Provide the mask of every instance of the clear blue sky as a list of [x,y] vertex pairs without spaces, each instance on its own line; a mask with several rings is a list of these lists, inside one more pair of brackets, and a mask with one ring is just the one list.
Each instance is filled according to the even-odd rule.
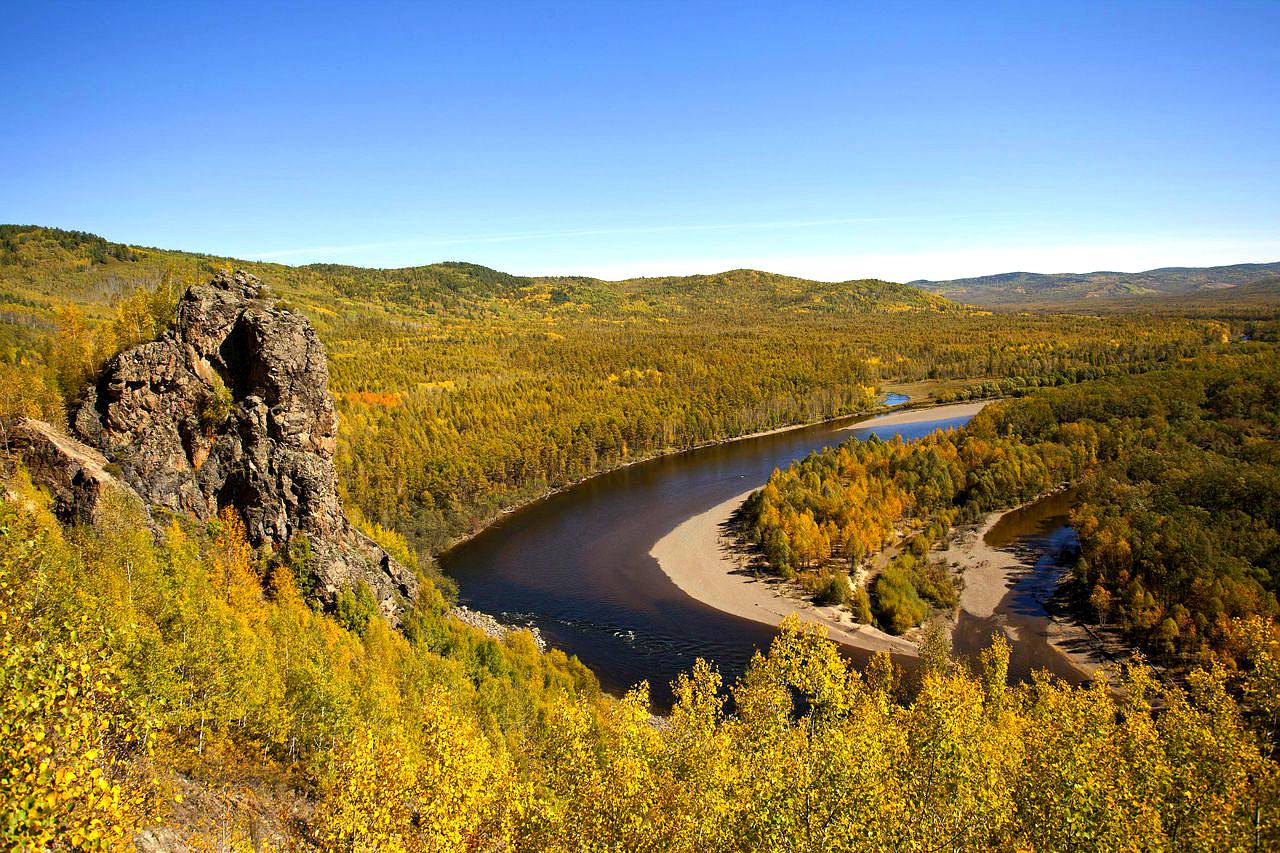
[[1020,269],[1057,271],[1280,259],[1280,2],[990,4],[922,3],[368,3],[5,3],[0,6],[0,220],[84,229],[124,242],[302,263],[320,260],[390,267],[462,258],[518,273],[658,274],[754,266],[830,279],[945,277]]

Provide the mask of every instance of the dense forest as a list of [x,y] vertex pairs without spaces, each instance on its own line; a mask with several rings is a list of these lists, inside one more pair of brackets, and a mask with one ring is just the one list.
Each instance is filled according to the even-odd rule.
[[713,666],[700,662],[674,686],[678,701],[668,718],[651,718],[644,684],[620,700],[600,695],[589,673],[559,653],[539,654],[527,632],[499,644],[447,618],[430,586],[400,634],[376,616],[357,622],[320,614],[303,603],[288,565],[263,561],[246,543],[234,514],[203,526],[176,520],[156,540],[136,506],[120,500],[94,528],[60,529],[41,495],[18,479],[0,506],[0,801],[9,805],[0,833],[8,849],[126,849],[138,827],[164,824],[160,840],[211,849],[472,850],[788,851],[986,849],[1089,850],[1261,850],[1280,845],[1280,779],[1274,759],[1280,643],[1273,626],[1258,620],[1223,623],[1238,651],[1232,666],[1194,673],[1186,689],[1162,686],[1139,664],[1119,680],[1121,699],[1101,686],[1082,690],[1043,678],[1019,687],[1006,686],[1007,647],[998,641],[972,672],[935,650],[911,684],[882,655],[861,676],[814,631],[790,623],[737,684],[723,685]]
[[[1206,318],[989,315],[881,281],[825,285],[747,271],[685,280],[522,279],[458,263],[396,272],[245,264],[314,321],[327,346],[342,420],[340,471],[356,523],[427,580],[431,550],[515,501],[630,459],[778,425],[868,409],[887,382],[927,382],[941,394],[1029,394],[988,408],[968,430],[913,443],[850,444],[803,462],[774,505],[811,521],[780,564],[803,575],[875,551],[890,533],[868,507],[942,531],[964,515],[1079,478],[1103,544],[1119,512],[1138,533],[1157,527],[1166,481],[1142,454],[1176,450],[1180,464],[1217,472],[1187,515],[1201,525],[1177,553],[1206,544],[1214,555],[1180,586],[1157,572],[1169,541],[1153,535],[1126,559],[1113,546],[1086,552],[1085,583],[1112,595],[1105,614],[1155,644],[1168,618],[1178,625],[1177,648],[1231,648],[1180,686],[1159,685],[1139,661],[1116,679],[1119,690],[1073,688],[1046,678],[1007,686],[1008,649],[998,640],[977,664],[954,662],[936,642],[924,647],[921,671],[905,675],[882,655],[860,674],[815,632],[792,622],[734,685],[702,661],[679,680],[671,714],[651,717],[645,684],[620,699],[602,694],[591,672],[560,652],[541,653],[526,631],[497,642],[451,618],[440,585],[427,582],[397,631],[355,595],[325,614],[304,599],[288,556],[254,551],[233,511],[205,524],[177,517],[153,533],[141,507],[121,498],[103,509],[95,526],[63,528],[20,468],[11,471],[0,507],[0,788],[0,840],[17,849],[124,849],[144,826],[161,842],[226,849],[731,851],[1026,849],[1268,849],[1280,844],[1280,774],[1275,763],[1280,636],[1265,616],[1274,605],[1274,545],[1256,547],[1266,517],[1248,508],[1274,490],[1276,367],[1269,343],[1225,343],[1246,326]],[[5,410],[58,419],[68,400],[113,352],[162,332],[181,289],[225,261],[108,243],[74,231],[0,229],[0,402]],[[947,591],[925,561],[899,562],[902,591],[945,600]],[[1086,491],[1106,474],[1133,488]],[[1262,342],[1274,326],[1249,320],[1248,335]],[[1231,479],[1229,466],[1249,466],[1256,476]],[[822,504],[784,506],[792,492]]]
[[[901,285],[872,281],[830,284],[750,271],[675,279],[641,279],[611,283],[579,278],[527,279],[464,263],[384,271],[322,265],[299,268],[238,261],[311,319],[325,342],[342,425],[338,460],[346,501],[373,521],[401,531],[424,557],[496,517],[505,508],[624,462],[774,427],[867,411],[887,383],[927,381],[948,397],[1007,393],[1147,370],[1183,358],[1244,329],[1207,318],[1008,314],[978,312]],[[37,401],[26,404],[53,417],[56,393],[75,394],[83,377],[112,352],[153,332],[173,294],[233,261],[122,245],[81,233],[5,225],[0,238],[0,370],[22,375],[16,387]]]
[[[936,433],[913,442],[851,441],[781,469],[746,504],[747,525],[770,567],[828,599],[849,604],[859,618],[898,633],[921,622],[930,608],[955,606],[954,584],[946,571],[928,561],[929,548],[959,522],[972,521],[989,511],[1018,504],[1070,483],[1080,498],[1071,518],[1081,539],[1082,559],[1072,576],[1094,619],[1120,628],[1132,641],[1164,659],[1203,662],[1229,645],[1230,619],[1254,614],[1275,618],[1280,585],[1280,356],[1272,344],[1236,343],[1165,370],[1047,390],[986,406],[964,429]],[[851,585],[843,578],[889,544],[902,544],[902,551],[870,585]]]

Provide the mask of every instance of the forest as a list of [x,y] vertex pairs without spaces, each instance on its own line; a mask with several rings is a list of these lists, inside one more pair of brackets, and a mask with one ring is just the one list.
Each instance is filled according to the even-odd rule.
[[524,631],[499,644],[444,616],[440,596],[429,585],[401,633],[376,616],[348,625],[305,604],[287,565],[266,562],[243,542],[243,528],[232,513],[204,526],[175,520],[157,540],[142,523],[141,508],[121,500],[95,528],[61,529],[36,490],[15,481],[0,506],[0,802],[14,804],[0,823],[0,841],[10,849],[128,850],[139,827],[163,824],[197,849],[288,849],[445,851],[522,850],[774,851],[991,849],[1260,851],[1280,844],[1280,786],[1273,733],[1280,716],[1280,640],[1273,624],[1255,617],[1223,623],[1238,652],[1229,664],[1193,672],[1186,687],[1165,687],[1138,661],[1117,678],[1121,691],[1075,688],[1043,677],[1016,687],[1007,686],[1008,647],[998,640],[972,668],[928,649],[920,672],[907,677],[882,655],[861,675],[816,631],[791,621],[737,683],[725,685],[712,664],[700,662],[675,684],[677,703],[667,718],[651,717],[643,683],[622,699],[601,695],[590,673],[560,653],[540,654]]
[[[778,851],[992,849],[1080,850],[1259,850],[1280,846],[1280,642],[1275,613],[1274,514],[1277,372],[1269,317],[990,314],[881,281],[826,285],[747,271],[683,280],[524,279],[461,263],[391,271],[241,263],[314,322],[327,348],[342,421],[338,455],[345,500],[355,522],[425,581],[398,631],[355,593],[326,613],[307,600],[287,555],[255,551],[233,511],[205,524],[178,517],[153,534],[142,507],[120,497],[91,526],[63,527],[20,468],[11,471],[0,507],[0,799],[0,843],[14,849],[127,850],[144,827],[200,849]],[[584,665],[518,631],[500,642],[449,617],[448,582],[433,574],[430,555],[514,503],[629,460],[769,427],[870,410],[888,385],[923,382],[940,396],[1021,395],[989,407],[965,430],[915,442],[846,444],[777,474],[756,500],[760,513],[807,519],[761,539],[778,547],[778,569],[804,576],[873,553],[903,518],[920,528],[866,612],[877,620],[955,594],[920,555],[956,521],[1072,481],[1083,489],[1077,524],[1098,523],[1080,575],[1101,615],[1155,650],[1187,656],[1186,680],[1165,685],[1137,658],[1107,686],[1077,689],[1044,676],[1010,687],[1007,646],[997,639],[979,661],[957,661],[932,640],[909,673],[883,655],[859,673],[814,629],[791,622],[732,684],[702,660],[675,683],[675,707],[655,717],[643,683],[623,697],[607,696]],[[114,352],[163,332],[182,289],[229,260],[113,244],[77,232],[0,228],[0,406],[58,422],[68,402]],[[1149,457],[1161,452],[1212,477],[1165,477]],[[1189,502],[1175,542],[1159,514],[1175,496]]]
[[[772,570],[837,603],[848,603],[857,617],[897,633],[922,622],[931,607],[954,607],[954,585],[947,572],[929,564],[929,549],[956,525],[1070,485],[1078,491],[1072,522],[1080,536],[1082,556],[1071,578],[1090,618],[1119,628],[1130,641],[1166,661],[1207,663],[1230,646],[1230,620],[1255,614],[1271,620],[1280,612],[1280,357],[1272,343],[1235,343],[1163,370],[1040,391],[988,405],[963,429],[942,432],[914,441],[851,441],[776,471],[745,506],[747,528]],[[850,588],[844,577],[891,543],[904,551],[867,587]]]
[[314,323],[326,346],[341,422],[338,462],[346,502],[375,522],[402,532],[424,559],[499,516],[504,509],[629,461],[762,430],[870,410],[889,382],[935,382],[946,398],[1006,393],[1144,371],[1175,361],[1242,331],[1245,321],[1174,317],[1002,314],[973,310],[901,285],[871,281],[830,284],[749,271],[675,279],[642,279],[610,283],[587,279],[527,279],[461,263],[399,270],[371,270],[323,265],[298,268],[115,245],[81,233],[5,225],[0,237],[0,365],[35,409],[57,419],[56,394],[75,395],[83,378],[112,352],[155,331],[165,302],[217,268],[234,264],[254,273]]

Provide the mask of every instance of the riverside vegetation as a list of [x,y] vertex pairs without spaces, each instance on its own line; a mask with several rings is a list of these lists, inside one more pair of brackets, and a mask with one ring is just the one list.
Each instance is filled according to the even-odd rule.
[[[1229,643],[1231,619],[1253,615],[1275,619],[1280,591],[1280,358],[1273,343],[1243,343],[1141,376],[1094,381],[988,405],[967,426],[912,441],[851,441],[776,471],[745,505],[748,528],[772,570],[837,603],[849,603],[859,619],[898,633],[923,621],[931,606],[951,608],[956,604],[955,586],[946,567],[928,561],[929,549],[954,526],[1071,484],[1080,496],[1071,518],[1081,540],[1081,559],[1071,576],[1079,597],[1098,621],[1116,625],[1130,640],[1171,663],[1206,662]],[[845,572],[894,542],[903,547],[871,584],[850,589]]]
[[[425,581],[397,631],[356,593],[325,614],[300,593],[293,555],[254,551],[235,512],[204,523],[177,515],[153,534],[140,506],[123,497],[102,507],[96,525],[65,528],[51,515],[48,498],[17,468],[0,503],[0,840],[17,849],[124,849],[144,826],[168,840],[233,850],[257,845],[344,850],[603,850],[1266,849],[1280,844],[1280,781],[1274,751],[1280,712],[1280,635],[1264,616],[1217,619],[1212,655],[1178,687],[1159,686],[1139,660],[1119,678],[1122,692],[1074,688],[1046,679],[1007,686],[1008,649],[998,640],[971,670],[931,643],[920,673],[907,679],[882,655],[861,675],[814,631],[790,622],[737,684],[723,685],[712,664],[701,662],[677,682],[671,716],[651,718],[644,684],[620,700],[602,694],[589,671],[560,652],[541,653],[525,631],[498,642],[449,618],[441,586]],[[314,318],[330,352],[344,422],[339,461],[358,523],[398,560],[430,577],[418,554],[484,518],[501,503],[643,453],[866,406],[883,379],[966,378],[1024,387],[1146,372],[1218,345],[1230,329],[1212,321],[987,316],[885,284],[823,286],[749,273],[690,283],[523,280],[459,266],[384,273],[261,266],[255,270]],[[5,233],[3,401],[7,411],[55,417],[110,352],[156,334],[184,283],[211,260],[96,243],[90,235],[16,229]],[[1239,410],[1269,430],[1265,405],[1238,388]],[[557,455],[532,454],[525,469],[505,469],[525,438]],[[446,470],[438,495],[399,486]],[[1260,352],[1217,368],[1264,371]],[[722,321],[748,338],[705,332]],[[620,435],[590,432],[613,417]]]

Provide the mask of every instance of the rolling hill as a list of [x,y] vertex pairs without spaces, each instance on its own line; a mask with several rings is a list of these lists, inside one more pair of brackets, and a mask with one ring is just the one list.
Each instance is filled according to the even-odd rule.
[[917,280],[909,283],[913,286],[957,301],[984,306],[1046,307],[1145,298],[1235,296],[1242,292],[1252,296],[1280,296],[1274,277],[1280,274],[1280,262],[1198,268],[1184,267],[1168,267],[1133,273],[1106,271],[1052,274],[1014,272],[978,277],[939,281]]
[[295,266],[227,258],[207,254],[124,245],[86,232],[32,226],[0,225],[0,312],[32,312],[70,300],[89,310],[108,305],[139,281],[158,282],[167,268],[191,282],[224,267],[241,268],[271,282],[276,291],[288,297],[320,303],[346,300],[413,312],[467,311],[632,316],[751,310],[825,313],[845,311],[966,311],[950,300],[907,285],[871,279],[829,283],[752,270],[732,270],[716,274],[607,281],[586,277],[529,277],[510,274],[472,263],[448,262],[396,269],[375,269],[333,264]]

